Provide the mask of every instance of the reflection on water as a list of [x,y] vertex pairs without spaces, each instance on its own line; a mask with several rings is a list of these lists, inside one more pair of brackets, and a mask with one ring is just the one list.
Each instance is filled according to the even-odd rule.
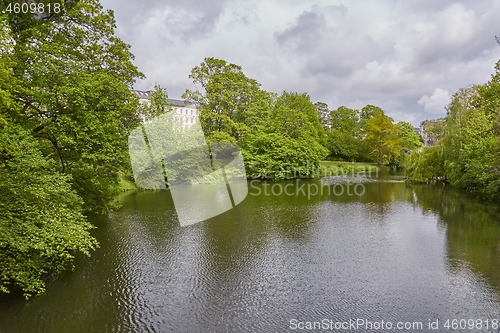
[[439,216],[438,222],[446,233],[447,264],[449,269],[455,272],[465,265],[476,273],[478,277],[486,279],[493,288],[500,292],[500,210],[498,206],[484,204],[469,195],[440,186],[415,186],[411,186],[415,194],[415,203],[425,212]]
[[[461,192],[438,186],[408,185],[399,177],[382,177],[379,182],[369,178],[353,178],[254,183],[247,198],[236,208],[202,223],[183,228],[179,226],[169,191],[133,193],[123,197],[123,209],[111,216],[92,216],[91,220],[100,228],[94,231],[102,246],[91,258],[79,259],[75,272],[63,275],[48,288],[47,294],[26,302],[11,296],[0,298],[0,332],[290,332],[290,320],[320,321],[326,318],[336,321],[360,318],[375,321],[422,321],[426,332],[428,320],[465,319],[500,319],[500,208],[484,205]],[[286,187],[294,193],[302,186],[327,186],[323,192],[292,195],[264,195],[275,183]],[[348,183],[363,185],[364,195],[337,195],[326,188]],[[257,188],[261,190],[260,195],[251,195]]]

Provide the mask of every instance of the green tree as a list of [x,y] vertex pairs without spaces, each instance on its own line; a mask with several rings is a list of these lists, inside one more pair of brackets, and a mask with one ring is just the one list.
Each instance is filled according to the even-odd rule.
[[279,179],[310,178],[318,175],[319,161],[325,157],[327,153],[326,149],[316,141],[310,141],[302,137],[295,139],[291,137],[282,135],[278,132],[270,131],[268,132],[257,132],[250,135],[246,144],[243,150],[247,170],[247,174],[250,178],[271,179]]
[[413,125],[412,126],[409,122],[401,121],[396,124],[398,136],[401,140],[401,146],[407,150],[412,151],[421,147],[423,143],[420,134],[415,133]]
[[391,158],[399,156],[401,148],[400,144],[400,140],[398,137],[397,127],[395,126],[391,117],[385,115],[382,110],[382,113],[378,113],[367,120],[365,126],[366,136],[363,140],[363,142],[370,150],[369,154],[373,157],[377,164],[389,162]]
[[200,106],[202,127],[209,141],[223,140],[231,140],[230,137],[237,141],[244,138],[245,134],[259,126],[264,126],[265,118],[269,116],[271,99],[271,95],[260,89],[260,84],[255,80],[247,77],[240,66],[215,58],[205,58],[201,64],[193,68],[189,76],[195,84],[201,86],[201,90],[190,91],[189,89],[183,94],[183,98],[190,102],[198,103]]
[[121,166],[127,164],[127,134],[139,123],[136,113],[138,101],[128,88],[142,75],[132,63],[133,56],[129,50],[129,46],[114,35],[115,22],[111,11],[104,11],[97,0],[86,0],[74,2],[67,2],[62,13],[41,21],[29,16],[9,15],[13,44],[14,73],[27,91],[15,92],[14,98],[24,104],[18,122],[31,130],[40,141],[42,153],[51,161],[50,165],[60,172],[70,175],[72,186],[83,199],[87,210],[105,211],[118,186],[117,172]]
[[383,115],[385,114],[383,110],[380,107],[369,104],[367,105],[361,109],[359,116],[359,121],[361,130],[366,136],[367,128],[366,128],[368,120],[377,116]]
[[[316,107],[312,102],[309,95],[307,93],[283,92],[276,100],[274,104],[275,112],[281,108],[286,108],[290,110],[295,110],[297,115],[303,115],[305,121],[300,128],[304,131],[303,135],[307,135],[311,140],[315,140],[326,146],[326,136],[316,109]],[[292,115],[290,119],[294,118]]]
[[187,101],[199,103],[201,112],[201,123],[208,142],[228,142],[237,143],[243,150],[248,176],[255,178],[293,178],[299,171],[303,177],[311,177],[319,165],[319,160],[327,154],[325,149],[326,139],[316,107],[307,94],[283,92],[280,96],[261,90],[260,85],[256,80],[247,77],[240,66],[216,58],[205,58],[201,64],[192,69],[190,77],[196,85],[200,86],[201,90],[186,90],[183,96]]
[[166,89],[157,84],[155,84],[154,88],[151,92],[151,96],[149,104],[141,104],[138,109],[139,113],[140,113],[139,118],[143,118],[143,121],[148,121],[167,112],[171,112],[172,110],[171,105],[168,104],[168,93]]
[[471,112],[475,109],[475,105],[479,95],[479,86],[471,86],[473,87],[459,89],[454,95],[451,102],[447,107],[447,112],[444,141],[442,142],[444,151],[444,166],[447,179],[455,186],[462,186],[461,179],[465,172],[465,161],[463,154],[465,129]]
[[423,145],[423,141],[421,136],[414,131],[414,126],[407,122],[401,121],[395,125],[397,129],[397,135],[400,141],[401,151],[399,155],[392,155],[389,165],[395,169],[401,169],[405,168],[409,157],[412,152],[413,151],[419,148]]
[[37,141],[25,130],[17,125],[0,128],[0,291],[8,293],[13,285],[19,286],[23,291],[26,298],[44,291],[47,277],[71,267],[75,253],[79,252],[89,255],[89,251],[96,248],[97,242],[88,232],[92,227],[82,214],[83,201],[70,186],[70,175],[64,175],[52,168],[49,163],[42,155]]
[[498,164],[499,138],[494,129],[493,115],[487,113],[482,110],[475,110],[470,113],[467,125],[464,129],[464,133],[463,138],[464,140],[461,157],[465,160],[464,166],[465,166],[463,175],[459,178],[458,183],[462,186],[470,190],[481,192],[490,192],[496,195],[500,193],[498,188],[499,182],[499,175],[497,172]]
[[0,291],[7,292],[14,286],[19,286],[27,297],[44,291],[46,279],[72,266],[74,255],[79,252],[88,255],[98,244],[88,231],[92,228],[83,215],[84,210],[105,211],[118,183],[117,171],[128,164],[127,135],[138,123],[137,111],[138,101],[129,88],[135,79],[142,76],[131,62],[132,56],[127,45],[113,35],[115,26],[112,12],[103,10],[96,0],[58,2],[64,7],[60,14],[37,17],[31,14],[13,13],[0,16],[0,282]]
[[359,111],[342,106],[334,110],[331,110],[329,116],[329,129],[327,130],[328,136],[330,153],[332,156],[339,157],[343,159],[359,159],[361,152],[361,133],[362,135],[359,119]]
[[491,159],[483,172],[489,173],[483,189],[482,193],[494,198],[500,198],[500,110],[500,61],[498,61],[495,66],[495,73],[492,75],[492,79],[485,85],[479,87],[479,93],[480,97],[477,103],[484,110],[484,114],[487,118],[491,128],[484,136],[485,144],[490,146],[489,156],[491,156]]
[[361,137],[361,130],[359,122],[360,118],[359,119],[360,114],[358,110],[348,108],[343,105],[335,110],[331,110],[329,116],[330,129],[334,130],[338,130],[343,132],[347,132],[351,133],[355,137]]
[[301,177],[307,178],[315,176],[319,165],[319,161],[327,155],[327,150],[323,145],[324,133],[314,106],[307,94],[285,92],[276,99],[273,107],[271,116],[265,120],[267,125],[260,130],[250,133],[242,146],[247,167],[247,174],[253,178],[268,178],[285,179]]
[[415,151],[410,155],[405,172],[409,178],[409,179],[417,181],[426,182],[440,180],[445,180],[444,160],[443,153],[443,147],[440,145],[430,147],[425,147],[420,151]]
[[327,104],[322,102],[315,102],[314,105],[321,124],[325,129],[327,129],[329,125],[328,126],[329,122],[328,120],[330,111]]
[[451,102],[448,106],[446,118],[426,122],[428,132],[434,135],[434,139],[440,139],[435,147],[413,154],[408,172],[410,178],[416,180],[427,180],[435,178],[445,179],[455,186],[492,198],[500,198],[500,114],[498,110],[500,106],[500,61],[496,66],[496,71],[491,80],[487,84],[460,89],[455,93]]

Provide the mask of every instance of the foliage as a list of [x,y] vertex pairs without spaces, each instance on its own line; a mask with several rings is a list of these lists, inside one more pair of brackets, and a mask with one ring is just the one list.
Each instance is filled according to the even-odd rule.
[[385,115],[383,112],[379,113],[375,113],[375,115],[367,120],[365,127],[366,136],[363,141],[364,144],[371,148],[369,154],[373,157],[377,164],[386,163],[393,157],[398,157],[401,149],[400,142],[398,135],[398,128],[393,123],[393,119]]
[[216,58],[205,58],[204,62],[194,68],[190,76],[195,84],[200,85],[202,90],[187,90],[182,96],[190,102],[199,103],[201,112],[201,123],[208,142],[229,142],[238,144],[243,151],[248,176],[254,178],[293,178],[299,171],[303,177],[312,177],[320,161],[326,154],[326,138],[318,113],[317,105],[313,104],[306,93],[283,92],[280,96],[261,90],[259,82],[244,75],[241,67]]
[[425,147],[419,151],[414,151],[410,156],[407,163],[406,172],[407,176],[412,180],[426,182],[437,180],[444,180],[445,178],[443,151],[442,147],[438,145],[439,146]]
[[18,126],[9,126],[0,131],[0,273],[0,291],[9,293],[9,284],[15,284],[22,288],[26,297],[43,292],[45,288],[45,279],[49,274],[62,272],[70,265],[76,252],[87,254],[98,245],[88,232],[92,227],[82,214],[82,200],[71,187],[69,176],[52,169],[41,153],[37,141],[25,130]]
[[[138,100],[129,89],[133,82],[142,75],[132,63],[133,56],[129,50],[129,46],[114,35],[115,22],[111,11],[104,11],[97,0],[68,1],[60,2],[63,9],[60,14],[36,16],[30,13],[9,13],[0,17],[0,206],[0,252],[1,292],[8,292],[14,284],[24,291],[26,297],[43,292],[46,279],[71,266],[73,257],[78,252],[87,254],[98,245],[89,234],[90,225],[83,215],[84,211],[106,211],[110,206],[110,200],[119,188],[118,169],[127,168],[128,161],[127,136],[139,121],[137,113]],[[43,3],[56,3],[48,0]]]
[[276,132],[266,133],[259,132],[252,135],[247,142],[243,149],[244,157],[247,169],[247,175],[252,178],[269,179],[309,178],[315,176],[319,167],[319,162],[326,154],[326,149],[316,142],[301,138],[295,139],[287,136],[283,136]]
[[385,114],[383,110],[380,107],[369,104],[364,107],[360,110],[359,117],[359,126],[361,131],[365,133],[366,133],[367,129],[366,128],[368,120],[377,116],[383,115]]
[[408,155],[412,150],[421,146],[421,140],[419,135],[414,133],[414,128],[409,122],[401,122],[394,124],[393,119],[387,116],[382,108],[372,105],[368,105],[359,110],[351,109],[344,106],[338,108],[330,111],[327,125],[325,129],[327,133],[328,141],[328,147],[330,151],[330,158],[339,158],[344,160],[373,161],[377,162],[378,164],[387,163],[395,168],[404,168]]
[[483,110],[474,110],[469,114],[469,118],[465,128],[463,136],[464,142],[462,149],[462,157],[465,161],[464,166],[464,172],[461,178],[457,179],[457,182],[467,189],[477,191],[490,190],[494,193],[500,193],[498,187],[500,181],[498,171],[498,163],[499,139],[498,134],[494,133],[493,115],[485,113]]
[[328,120],[330,111],[327,104],[322,102],[315,102],[314,105],[316,109],[317,114],[321,124],[324,128],[327,128],[328,126]]
[[464,142],[464,135],[463,131],[464,127],[467,122],[467,116],[474,108],[474,103],[478,96],[478,85],[472,87],[459,89],[454,95],[452,100],[447,107],[447,112],[445,132],[445,136],[442,143],[446,148],[444,151],[444,165],[446,174],[451,183],[457,186],[461,186],[460,179],[464,173],[465,167],[462,151]]
[[[304,93],[301,94],[293,92],[283,92],[276,100],[274,105],[275,119],[282,118],[279,120],[281,124],[288,127],[280,129],[287,131],[295,131],[300,130],[301,134],[322,144],[326,144],[326,137],[314,104],[312,102],[308,94]],[[299,122],[294,122],[300,118]]]
[[155,84],[154,88],[151,93],[150,103],[146,104],[141,104],[138,109],[139,114],[140,113],[139,117],[143,119],[143,122],[147,122],[154,118],[163,114],[166,112],[171,112],[172,110],[171,106],[168,103],[168,93],[166,89],[157,84]]
[[87,210],[105,211],[118,186],[117,172],[120,165],[126,164],[126,136],[137,123],[137,100],[132,94],[129,88],[136,78],[142,76],[131,62],[133,58],[128,46],[114,35],[115,22],[111,11],[104,11],[97,1],[87,0],[72,3],[66,7],[64,14],[53,17],[46,21],[24,16],[9,15],[9,23],[12,28],[14,72],[27,90],[14,96],[24,105],[18,121],[31,130],[40,141],[42,152],[60,172],[71,175],[72,186],[83,199]]
[[359,119],[359,111],[342,106],[335,110],[331,110],[329,116],[328,145],[331,155],[347,159],[360,159],[362,154],[361,147],[361,131]]
[[247,140],[243,143],[244,155],[247,166],[247,174],[252,178],[269,178],[284,179],[302,177],[313,177],[319,165],[319,161],[326,156],[327,150],[322,146],[323,130],[319,122],[314,106],[307,95],[284,92],[277,100],[273,108],[274,112],[268,120],[269,125],[261,130],[250,134]]
[[400,138],[401,151],[399,155],[392,155],[389,164],[393,169],[402,169],[406,167],[410,154],[415,150],[419,148],[423,145],[423,141],[421,136],[414,132],[414,126],[407,122],[401,121],[396,124],[396,126],[399,140]]
[[433,145],[435,144],[444,137],[445,133],[445,127],[446,123],[444,118],[437,118],[439,119],[427,120],[422,123],[423,127],[423,132],[427,134],[427,140],[426,144],[429,145]]
[[500,61],[496,66],[496,72],[487,84],[460,89],[454,96],[447,108],[447,115],[445,119],[431,122],[439,129],[434,131],[443,139],[432,149],[441,153],[432,155],[428,149],[412,155],[412,166],[408,171],[409,179],[422,180],[438,177],[444,178],[453,185],[472,191],[491,198],[500,198],[500,112]]
[[196,85],[200,85],[202,90],[192,91],[188,89],[183,95],[186,100],[200,105],[201,117],[201,123],[205,134],[210,141],[215,132],[223,132],[237,140],[243,139],[245,134],[257,126],[264,126],[263,122],[267,112],[269,112],[270,94],[261,90],[260,85],[256,80],[247,77],[240,66],[233,64],[228,64],[226,61],[214,58],[205,58],[201,64],[193,68],[189,76]]
[[423,145],[422,138],[420,135],[414,132],[414,127],[409,122],[401,121],[396,124],[398,136],[401,140],[401,146],[405,149],[412,151],[419,148]]

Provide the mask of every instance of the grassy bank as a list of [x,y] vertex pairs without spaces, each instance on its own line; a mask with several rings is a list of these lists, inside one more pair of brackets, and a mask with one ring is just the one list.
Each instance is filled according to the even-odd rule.
[[120,184],[119,182],[119,188],[120,192],[124,192],[129,191],[136,190],[138,189],[134,181],[130,176],[123,174],[120,172],[119,174],[118,172]]
[[[320,168],[318,176],[319,177],[327,176],[344,175],[373,174],[382,171],[390,171],[390,167],[381,165],[377,166],[375,163],[371,163],[336,161],[320,161]],[[120,182],[119,187],[120,192],[134,191],[139,189],[136,185],[133,178],[120,172],[119,177]]]
[[337,161],[320,161],[320,176],[350,175],[365,174],[371,173],[372,174],[381,171],[388,171],[391,169],[387,166],[377,165],[374,163],[369,163]]

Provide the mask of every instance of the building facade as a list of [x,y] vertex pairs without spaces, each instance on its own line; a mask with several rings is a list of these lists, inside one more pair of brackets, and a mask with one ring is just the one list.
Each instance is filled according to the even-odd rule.
[[[189,104],[182,100],[174,99],[167,99],[167,103],[174,113],[174,118],[184,127],[189,127],[197,121],[199,117],[199,113],[198,106],[194,104]],[[133,93],[138,97],[141,104],[150,105],[151,91],[132,90]]]

